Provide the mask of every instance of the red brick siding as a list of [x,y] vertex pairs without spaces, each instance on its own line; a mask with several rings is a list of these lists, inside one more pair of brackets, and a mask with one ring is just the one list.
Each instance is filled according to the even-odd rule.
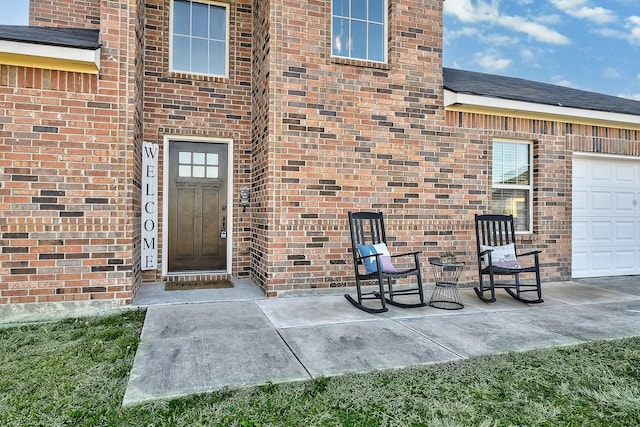
[[[461,198],[454,202],[447,188],[436,188],[440,181],[433,178],[435,157],[439,167],[463,174],[449,153],[450,147],[441,147],[436,130],[443,117],[441,52],[442,54],[442,1],[408,1],[390,2],[389,19],[389,64],[383,65],[331,59],[330,2],[279,1],[279,14],[271,12],[270,98],[268,148],[271,166],[268,205],[265,210],[269,217],[269,261],[272,265],[267,288],[270,295],[301,288],[339,286],[352,283],[346,215],[349,210],[382,210],[387,214],[394,247],[422,249],[433,243],[431,236],[425,236],[423,223],[441,214],[434,209],[444,203],[451,206],[468,203]],[[440,151],[448,155],[437,158]]]
[[99,29],[100,25],[100,0],[30,0],[29,18],[29,25],[36,26],[52,27],[81,28]]
[[[0,169],[2,185],[0,189],[0,303],[54,302],[97,299],[131,302],[135,263],[132,252],[136,216],[132,215],[134,171],[133,145],[136,129],[132,120],[134,107],[128,100],[134,98],[133,85],[128,85],[128,77],[133,75],[135,44],[130,42],[129,35],[134,33],[135,4],[129,4],[128,9],[112,8],[106,5],[100,10],[104,24],[101,31],[104,48],[100,76],[0,65]],[[64,8],[65,2],[57,1],[56,5]]]
[[[190,136],[196,140],[200,137],[232,138],[234,165],[230,165],[234,173],[234,190],[229,196],[229,204],[234,210],[234,223],[233,274],[239,277],[250,276],[249,254],[239,248],[249,246],[250,208],[245,213],[237,206],[239,187],[251,185],[251,80],[252,4],[243,2],[231,2],[229,10],[230,16],[230,55],[229,78],[208,77],[169,71],[169,46],[170,0],[150,0],[145,2],[145,53],[144,140],[159,144],[161,149],[159,162],[160,176],[164,176],[162,147],[165,135]],[[160,276],[160,270],[143,272],[146,281],[156,280]],[[164,213],[160,209],[159,216],[160,225]],[[163,231],[161,227],[159,237],[161,243]],[[163,252],[160,246],[159,255]]]

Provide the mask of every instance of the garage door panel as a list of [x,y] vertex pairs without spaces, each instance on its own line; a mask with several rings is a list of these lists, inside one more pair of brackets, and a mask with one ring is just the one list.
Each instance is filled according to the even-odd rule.
[[612,270],[613,264],[613,256],[612,252],[608,251],[593,251],[590,258],[592,263],[594,272],[607,272]]
[[599,222],[592,222],[591,225],[590,232],[587,236],[589,240],[598,242],[601,244],[604,242],[610,242],[612,239],[612,230],[613,224],[609,221],[603,221]]
[[572,253],[572,277],[590,277],[640,274],[640,160],[635,160],[618,158],[576,157],[573,164]]
[[626,242],[627,244],[632,243],[636,240],[636,224],[633,222],[620,222],[615,222],[615,232],[616,230],[615,239],[618,242]]
[[615,210],[622,215],[625,211],[627,215],[632,215],[635,211],[636,205],[635,201],[637,196],[631,192],[616,192],[615,195]]
[[611,192],[596,191],[592,191],[591,194],[589,207],[591,211],[600,214],[610,214],[612,207],[611,205],[612,201],[612,196]]
[[620,164],[615,169],[615,184],[622,186],[633,186],[636,181],[636,170],[637,168],[633,165],[624,165]]
[[606,163],[602,162],[597,162],[592,165],[591,172],[590,180],[594,183],[598,183],[598,182],[607,184],[611,182],[612,178],[612,166]]
[[632,273],[634,271],[636,258],[636,251],[631,250],[629,251],[616,251],[615,256],[615,268],[621,272],[628,272]]

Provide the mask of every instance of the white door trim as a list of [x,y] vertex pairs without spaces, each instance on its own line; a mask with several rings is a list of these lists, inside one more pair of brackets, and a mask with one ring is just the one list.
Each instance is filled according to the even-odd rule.
[[[231,275],[233,262],[232,260],[234,211],[233,174],[234,169],[233,150],[233,139],[229,138],[216,138],[195,136],[177,135],[164,135],[163,142],[163,177],[162,175],[163,198],[162,203],[163,207],[162,218],[162,258],[161,263],[163,276],[195,275],[209,273],[222,273]],[[174,272],[168,273],[168,232],[168,216],[169,202],[168,198],[169,190],[169,179],[168,175],[169,165],[169,147],[172,142],[186,142],[227,144],[227,157],[228,161],[227,168],[227,228],[226,249],[227,255],[226,270],[208,271],[204,271]]]

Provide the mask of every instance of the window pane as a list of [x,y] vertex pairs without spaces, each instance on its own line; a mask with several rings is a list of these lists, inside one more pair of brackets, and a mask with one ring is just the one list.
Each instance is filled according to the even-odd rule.
[[529,203],[528,196],[530,191],[526,190],[506,189],[494,189],[492,193],[492,213],[500,214],[513,215],[516,231],[528,231],[530,222],[528,209]]
[[179,163],[184,164],[190,164],[191,162],[191,153],[189,152],[181,152],[183,151],[179,152]]
[[207,40],[197,39],[192,39],[191,62],[191,71],[202,73],[208,73],[208,44]]
[[369,11],[368,18],[370,22],[374,22],[382,24],[384,23],[385,10],[384,9],[384,0],[369,0]]
[[187,37],[175,36],[173,40],[173,68],[175,69],[187,71],[190,70],[189,51],[190,53],[190,39]]
[[225,65],[226,63],[226,50],[225,43],[213,41],[210,42],[209,71],[210,74],[225,75],[226,73]]
[[210,38],[215,40],[226,41],[226,8],[222,7],[212,6],[210,8]]
[[207,178],[218,178],[218,167],[207,167]]
[[334,16],[348,17],[349,15],[349,0],[333,0],[333,5],[332,12]]
[[195,164],[200,165],[205,164],[205,153],[193,153],[193,164]]
[[374,24],[368,24],[369,32],[369,45],[368,60],[382,62],[384,61],[384,28],[382,25]]
[[333,23],[333,54],[337,56],[348,56],[348,35],[349,21],[346,19],[334,18]]
[[529,148],[529,144],[521,143],[495,142],[493,156],[493,184],[500,184],[523,185],[529,185],[530,181]]
[[203,166],[193,166],[193,177],[196,178],[204,178],[205,176],[205,167]]
[[173,28],[174,34],[189,35],[190,33],[190,2],[176,0],[174,3],[174,13]]
[[351,0],[351,18],[365,20],[367,19],[367,0]]
[[351,24],[352,25],[351,32],[351,46],[350,57],[354,58],[363,59],[367,59],[366,53],[367,47],[367,24],[363,22],[357,21],[352,21]]
[[209,21],[208,16],[208,11],[209,7],[205,4],[194,2],[192,4],[192,36],[199,37],[207,38],[209,33],[208,25]]
[[206,160],[207,165],[218,165],[218,154],[216,153],[207,153],[207,162]]
[[188,165],[180,165],[179,168],[179,176],[182,177],[190,177],[191,175],[191,167]]

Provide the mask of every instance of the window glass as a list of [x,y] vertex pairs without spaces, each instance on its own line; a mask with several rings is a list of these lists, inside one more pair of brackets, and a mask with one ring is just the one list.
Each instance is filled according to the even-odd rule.
[[387,14],[386,9],[387,0],[332,0],[332,56],[366,60],[385,63],[387,46],[386,39]]
[[227,46],[228,32],[228,5],[217,4],[212,2],[200,2],[184,0],[173,0],[171,69],[177,71],[226,76],[228,68],[228,50]]
[[532,224],[532,177],[531,156],[531,144],[527,142],[493,141],[493,165],[492,180],[493,184],[491,209],[493,213],[513,215],[516,231],[525,232],[530,232]]

